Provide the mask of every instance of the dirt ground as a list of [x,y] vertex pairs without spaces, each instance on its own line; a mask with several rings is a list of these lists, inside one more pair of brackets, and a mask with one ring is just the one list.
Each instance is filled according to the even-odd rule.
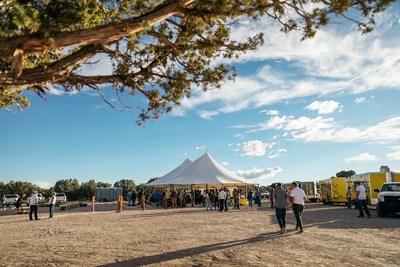
[[68,211],[61,211],[57,209],[53,220],[48,220],[47,208],[41,208],[40,221],[28,221],[28,215],[10,215],[6,212],[0,211],[0,266],[386,266],[400,266],[400,215],[393,215],[387,218],[379,218],[373,210],[371,218],[357,218],[358,211],[340,206],[327,206],[317,203],[307,204],[303,216],[305,226],[304,233],[299,234],[294,231],[295,221],[292,211],[288,212],[288,233],[280,235],[274,211],[263,202],[264,207],[248,207],[223,213],[212,211],[208,212],[202,207],[172,209],[148,208],[144,211],[129,206],[121,213],[115,212],[116,204],[96,205],[96,212],[90,212],[90,207],[83,207]]

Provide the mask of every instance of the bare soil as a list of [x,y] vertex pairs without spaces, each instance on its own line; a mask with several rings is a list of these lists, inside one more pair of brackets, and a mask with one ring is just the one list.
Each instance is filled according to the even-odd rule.
[[357,218],[358,211],[340,206],[325,206],[319,203],[308,203],[303,214],[304,233],[299,234],[294,230],[295,220],[291,210],[287,216],[287,234],[280,234],[274,210],[268,207],[269,203],[263,203],[263,207],[247,207],[222,213],[214,211],[207,212],[203,207],[168,209],[149,207],[144,211],[138,208],[126,207],[122,213],[116,213],[117,203],[97,205],[95,212],[91,212],[91,207],[83,207],[68,211],[56,210],[55,219],[49,220],[46,208],[40,208],[39,221],[28,221],[28,214],[20,215],[6,215],[10,212],[0,211],[0,266],[386,266],[400,266],[400,215],[394,215],[380,219],[372,209],[372,218]]

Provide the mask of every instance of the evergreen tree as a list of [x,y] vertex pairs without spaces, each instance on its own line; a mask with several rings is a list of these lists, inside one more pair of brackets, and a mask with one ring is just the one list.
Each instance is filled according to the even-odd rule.
[[[364,33],[371,31],[374,23],[374,15],[385,10],[394,0],[344,1],[303,0],[299,1],[230,0],[138,0],[134,1],[128,0],[2,0],[0,7],[0,108],[12,109],[17,108],[22,109],[29,106],[29,100],[21,93],[25,90],[33,91],[43,97],[53,88],[69,91],[90,88],[97,92],[103,97],[101,85],[110,85],[123,107],[138,116],[138,124],[142,123],[149,119],[156,119],[162,114],[171,110],[174,105],[179,105],[181,98],[190,96],[192,86],[197,86],[205,91],[211,88],[219,88],[224,81],[235,79],[235,69],[225,64],[212,65],[212,60],[216,58],[231,58],[238,57],[246,51],[257,49],[263,42],[263,35],[248,36],[246,41],[240,42],[230,39],[231,28],[240,20],[257,20],[263,16],[267,16],[279,22],[284,32],[296,30],[301,31],[302,39],[314,37],[318,29],[328,24],[331,16],[342,16],[356,23],[360,31]],[[104,63],[109,58],[111,72],[94,75],[90,75],[80,71],[84,64]],[[128,96],[136,96],[137,100],[132,109],[126,103]],[[140,107],[137,103],[148,103]],[[349,15],[349,9],[355,10]],[[107,103],[112,104],[104,98]]]

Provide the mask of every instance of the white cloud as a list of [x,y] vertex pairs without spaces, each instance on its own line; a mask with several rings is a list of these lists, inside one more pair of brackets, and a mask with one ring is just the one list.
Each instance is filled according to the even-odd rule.
[[[220,113],[229,113],[245,109],[262,107],[304,97],[325,95],[335,93],[356,94],[372,90],[383,89],[399,90],[400,86],[400,45],[399,24],[397,24],[398,14],[394,11],[377,16],[377,23],[375,31],[367,35],[363,35],[356,31],[354,25],[349,26],[345,23],[332,24],[319,30],[315,38],[301,42],[298,34],[294,32],[287,34],[282,33],[276,23],[264,17],[259,23],[248,24],[247,22],[233,30],[233,38],[239,40],[263,31],[266,37],[265,45],[256,51],[250,51],[239,58],[227,63],[243,64],[254,60],[265,64],[256,71],[247,76],[239,74],[235,82],[226,82],[221,90],[211,90],[205,93],[197,88],[193,88],[192,97],[181,101],[181,108],[185,110],[202,110],[202,105],[211,106]],[[328,107],[316,109],[322,114],[327,114],[341,109],[341,106],[332,107],[330,103]],[[278,61],[284,63],[284,68],[276,67]],[[278,114],[269,114],[274,116]]]
[[366,98],[364,97],[360,97],[356,98],[354,102],[358,104],[362,103],[366,101]]
[[319,115],[320,114],[328,114],[336,112],[341,112],[343,108],[343,104],[342,106],[339,102],[333,101],[315,101],[305,107],[305,109],[317,111]]
[[386,157],[389,160],[400,160],[400,146],[393,146],[389,148],[392,152],[388,153]]
[[344,160],[348,163],[353,162],[364,162],[373,161],[377,161],[377,159],[375,155],[372,155],[368,153],[363,153],[354,157],[347,158]]
[[285,149],[278,149],[275,151],[271,151],[268,156],[268,158],[274,158],[279,157],[283,154],[287,152],[287,150]]
[[299,140],[303,140],[307,142],[325,141],[344,142],[358,142],[381,143],[386,143],[400,140],[400,116],[391,118],[375,125],[370,125],[359,127],[344,127],[336,122],[333,118],[324,118],[320,116],[314,118],[304,117],[304,116],[297,118],[290,116],[275,116],[263,123],[259,123],[258,125],[251,125],[246,128],[250,129],[245,133],[250,133],[259,131],[274,130],[280,130],[284,132],[282,135],[287,137],[290,136],[295,139]]
[[260,113],[264,113],[271,116],[275,116],[279,114],[279,111],[277,110],[263,110],[261,111],[260,112]]
[[60,89],[55,88],[54,86],[50,86],[49,90],[49,94],[52,95],[60,96],[65,94],[65,91]]
[[229,166],[230,165],[229,162],[222,162],[221,164],[224,166]]
[[263,141],[255,140],[251,140],[253,141],[244,142],[242,145],[242,152],[241,156],[251,156],[256,157],[263,156],[265,155],[268,144],[261,142]]
[[200,117],[206,119],[210,119],[214,116],[219,114],[219,112],[217,111],[200,111],[199,113]]
[[237,169],[236,174],[247,179],[256,179],[260,180],[267,179],[275,177],[278,173],[283,171],[282,167],[276,166],[275,167],[262,169],[264,168],[253,167],[252,169],[248,170],[238,170]]

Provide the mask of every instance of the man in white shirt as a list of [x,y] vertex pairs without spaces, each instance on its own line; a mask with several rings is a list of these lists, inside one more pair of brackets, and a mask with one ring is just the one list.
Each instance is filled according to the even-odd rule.
[[29,219],[32,220],[33,220],[32,215],[34,212],[35,220],[39,220],[38,217],[38,209],[39,199],[37,193],[37,191],[34,191],[32,195],[30,196],[29,201],[30,208]]
[[364,208],[366,215],[367,213],[368,218],[371,218],[371,215],[368,208],[367,203],[366,190],[364,186],[359,183],[356,183],[356,189],[358,202],[359,212],[359,216],[357,217],[364,217],[364,213],[363,210]]
[[291,201],[293,207],[293,211],[296,219],[296,230],[299,230],[299,233],[303,233],[302,212],[303,212],[306,198],[305,192],[300,188],[298,187],[296,182],[293,182],[292,185],[293,188],[290,193]]
[[218,193],[219,205],[219,209],[220,207],[219,211],[222,212],[224,211],[225,207],[226,195],[225,191],[221,188],[219,194]]

